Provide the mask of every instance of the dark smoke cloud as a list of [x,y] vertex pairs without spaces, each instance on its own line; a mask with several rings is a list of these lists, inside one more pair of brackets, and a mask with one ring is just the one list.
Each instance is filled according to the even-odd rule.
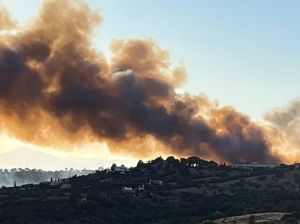
[[170,153],[182,156],[194,155],[231,162],[256,161],[266,163],[279,163],[278,157],[272,154],[272,149],[263,130],[246,116],[229,107],[221,108],[209,100],[204,95],[194,96],[176,93],[175,89],[185,82],[186,78],[184,68],[180,67],[171,68],[167,51],[159,49],[153,40],[113,40],[112,47],[113,56],[109,64],[105,58],[94,51],[90,42],[94,28],[101,20],[99,14],[91,9],[82,1],[60,0],[46,0],[35,23],[13,36],[8,36],[0,42],[0,129],[10,132],[18,138],[38,144],[67,146],[95,141],[107,142],[112,150],[141,157]]

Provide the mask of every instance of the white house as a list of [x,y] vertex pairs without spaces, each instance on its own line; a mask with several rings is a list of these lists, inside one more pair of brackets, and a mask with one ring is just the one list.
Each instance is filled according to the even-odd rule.
[[163,181],[161,180],[156,180],[150,179],[149,184],[152,185],[162,185],[163,183]]
[[138,190],[140,191],[144,191],[145,190],[144,185],[143,183],[142,185],[138,186]]
[[257,162],[251,162],[253,163],[237,164],[232,164],[231,167],[236,168],[250,169],[261,168],[273,168],[279,165],[273,165],[261,164]]
[[119,172],[117,173],[125,174],[128,170],[128,168],[127,168],[123,165],[119,166],[116,166],[114,170],[114,172]]
[[126,193],[134,193],[135,192],[133,188],[131,187],[124,186],[122,189],[123,192]]

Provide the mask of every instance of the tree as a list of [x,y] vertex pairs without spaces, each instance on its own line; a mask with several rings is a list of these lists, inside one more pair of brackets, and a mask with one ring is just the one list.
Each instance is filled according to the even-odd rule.
[[141,160],[139,160],[137,164],[138,169],[139,168],[143,168],[145,165],[145,163]]
[[115,170],[117,166],[114,162],[111,167],[111,171],[115,171]]
[[167,158],[166,161],[166,162],[170,164],[175,165],[179,164],[179,160],[176,159],[172,156],[171,156]]

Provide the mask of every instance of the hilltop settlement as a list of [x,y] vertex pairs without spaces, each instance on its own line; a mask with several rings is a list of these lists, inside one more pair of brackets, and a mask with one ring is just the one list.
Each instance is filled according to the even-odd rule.
[[122,224],[149,223],[166,224],[185,223],[189,224],[204,223],[295,223],[300,219],[300,169],[298,164],[290,165],[267,166],[256,164],[238,164],[232,165],[218,164],[213,161],[207,161],[194,157],[178,160],[171,156],[165,160],[160,157],[148,162],[139,161],[136,167],[130,168],[113,164],[110,169],[99,170],[84,176],[73,176],[69,178],[61,179],[52,178],[45,182],[11,187],[1,187],[0,192],[0,224],[7,224],[90,224]]

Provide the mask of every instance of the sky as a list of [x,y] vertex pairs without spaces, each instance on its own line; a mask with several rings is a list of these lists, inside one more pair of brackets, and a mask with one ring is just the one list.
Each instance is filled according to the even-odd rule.
[[[284,105],[288,102],[299,96],[300,68],[298,61],[300,57],[300,16],[299,12],[300,2],[291,0],[273,0],[259,1],[247,0],[243,1],[235,0],[224,1],[216,0],[182,1],[178,0],[157,2],[142,0],[137,1],[129,0],[89,0],[90,5],[99,9],[103,18],[103,22],[94,35],[94,46],[106,55],[110,54],[109,46],[113,39],[140,38],[153,38],[160,47],[169,51],[173,63],[184,62],[188,75],[188,82],[178,91],[196,94],[204,93],[211,99],[218,100],[221,105],[230,105],[254,119],[257,120],[267,112]],[[37,14],[40,0],[0,0],[1,4],[5,5],[16,20],[21,23],[26,23]],[[7,143],[7,136],[3,135],[0,138],[0,143],[7,144],[9,149],[23,144],[13,144]],[[92,151],[91,156],[97,155],[97,150]]]

